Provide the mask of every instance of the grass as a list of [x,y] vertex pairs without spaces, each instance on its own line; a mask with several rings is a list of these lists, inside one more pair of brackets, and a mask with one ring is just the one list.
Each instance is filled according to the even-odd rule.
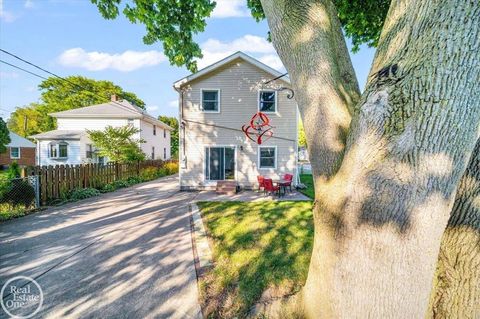
[[276,202],[272,201],[261,202],[202,202],[198,203],[213,250],[214,266],[205,273],[200,280],[201,298],[202,307],[207,318],[222,318],[245,317],[251,308],[264,294],[273,297],[281,297],[295,293],[305,284],[311,253],[313,237],[312,202],[308,201],[295,202],[291,201]]
[[300,181],[308,188],[304,189],[299,189],[300,192],[312,199],[314,199],[315,194],[313,182],[313,175],[309,174],[300,174]]

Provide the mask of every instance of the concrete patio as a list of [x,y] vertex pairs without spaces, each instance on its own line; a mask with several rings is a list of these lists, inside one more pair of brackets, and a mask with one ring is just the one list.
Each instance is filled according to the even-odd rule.
[[295,190],[291,192],[287,191],[286,194],[282,195],[281,197],[268,195],[264,195],[263,192],[247,190],[240,191],[239,193],[233,195],[221,194],[217,194],[214,190],[207,191],[200,191],[194,201],[246,201],[244,202],[259,201],[271,200],[278,201],[307,201],[312,199]]

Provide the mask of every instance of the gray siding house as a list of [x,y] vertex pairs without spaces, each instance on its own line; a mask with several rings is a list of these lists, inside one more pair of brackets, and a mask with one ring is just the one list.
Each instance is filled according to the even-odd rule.
[[[228,180],[235,181],[237,185],[243,188],[257,188],[257,176],[261,175],[280,179],[286,172],[297,176],[297,136],[298,114],[296,100],[288,98],[289,92],[281,89],[290,86],[289,79],[285,77],[266,83],[282,74],[240,51],[222,60],[174,83],[174,87],[179,94],[180,142],[180,186],[182,190],[215,188],[218,181]],[[249,123],[252,117],[260,110],[269,117],[274,135],[260,145],[248,138],[242,130],[242,126]]]

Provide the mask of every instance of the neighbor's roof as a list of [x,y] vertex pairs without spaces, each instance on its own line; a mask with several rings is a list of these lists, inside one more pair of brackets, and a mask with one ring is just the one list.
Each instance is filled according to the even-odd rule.
[[83,107],[54,113],[50,113],[49,115],[57,118],[121,118],[142,119],[166,129],[173,130],[171,127],[148,114],[142,109],[124,100]]
[[82,136],[86,136],[87,135],[86,131],[80,130],[54,130],[50,131],[30,136],[33,138],[40,140],[45,139],[50,140],[48,139],[55,140],[79,140]]
[[[264,71],[272,75],[272,79],[283,74],[254,58],[242,52],[239,51],[211,65],[204,68],[199,71],[181,79],[175,82],[174,85],[175,88],[179,88],[183,85],[189,82],[213,71],[237,59],[241,59],[254,65]],[[290,83],[289,77],[285,76],[280,79],[288,83]]]
[[9,132],[9,136],[11,141],[8,145],[7,143],[7,147],[20,147],[35,148],[36,146],[36,144],[23,137],[20,136],[12,132]]

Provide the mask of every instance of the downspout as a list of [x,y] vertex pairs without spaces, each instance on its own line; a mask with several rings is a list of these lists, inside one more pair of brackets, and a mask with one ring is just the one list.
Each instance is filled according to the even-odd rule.
[[186,145],[186,138],[185,127],[186,123],[183,121],[184,113],[184,100],[183,96],[184,92],[181,88],[177,88],[174,84],[173,89],[179,93],[179,127],[180,131],[179,138],[180,150],[179,159],[181,168],[187,168]]

